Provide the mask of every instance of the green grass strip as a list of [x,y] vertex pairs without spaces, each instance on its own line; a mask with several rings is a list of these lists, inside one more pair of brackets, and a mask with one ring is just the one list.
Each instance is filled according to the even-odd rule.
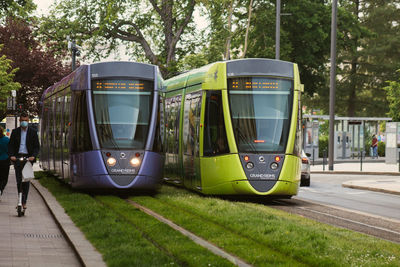
[[313,266],[400,266],[400,245],[363,234],[340,228],[335,227],[281,211],[257,203],[228,201],[217,198],[205,197],[180,189],[170,186],[164,186],[156,197],[159,201],[143,196],[131,198],[135,201],[157,212],[176,223],[252,264],[259,266],[296,265],[302,264]]
[[104,260],[108,266],[169,266],[177,264],[174,260],[164,254],[150,242],[144,238],[140,232],[128,222],[99,203],[87,194],[75,192],[65,185],[53,177],[49,178],[43,173],[36,174],[41,184],[47,188],[56,198],[59,203],[64,207],[65,211],[82,231],[89,240],[103,256]]
[[96,199],[98,199],[107,206],[111,208],[121,216],[133,224],[150,239],[156,241],[166,252],[178,259],[181,264],[188,266],[232,266],[232,264],[227,260],[213,254],[206,249],[196,244],[190,239],[161,222],[146,214],[121,199],[115,199],[115,197],[105,196],[97,196]]
[[35,173],[41,184],[53,194],[74,222],[102,255],[108,266],[233,266],[230,262],[213,254],[206,249],[194,243],[186,237],[157,220],[133,207],[120,198],[113,196],[98,196],[94,198],[87,194],[75,191],[59,180],[43,172]]

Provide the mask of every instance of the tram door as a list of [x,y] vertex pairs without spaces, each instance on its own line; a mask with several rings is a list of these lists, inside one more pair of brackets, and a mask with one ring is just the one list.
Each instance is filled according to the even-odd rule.
[[166,130],[165,139],[165,172],[168,178],[178,183],[182,183],[181,179],[182,175],[181,170],[181,163],[179,159],[179,152],[180,122],[181,100],[182,98],[179,94],[178,96],[168,97],[165,101],[165,123]]
[[186,187],[197,189],[200,189],[201,184],[200,169],[199,147],[200,139],[200,126],[201,104],[201,92],[193,92],[185,95],[184,109],[183,132],[183,159],[184,179],[184,183]]
[[60,174],[60,178],[63,178],[62,153],[63,152],[62,135],[63,128],[62,127],[63,123],[62,118],[63,120],[63,109],[64,101],[63,91],[62,91],[57,94],[56,98],[55,115],[55,132],[54,130],[55,138],[55,142],[54,151],[55,155],[54,160],[55,168],[56,172]]
[[70,151],[69,150],[70,144],[69,140],[70,124],[71,119],[70,117],[71,95],[71,91],[67,89],[64,102],[64,110],[63,117],[64,115],[63,124],[63,128],[64,126],[62,139],[63,155],[63,161],[62,166],[63,164],[63,169],[64,179],[69,178],[70,178],[70,160],[69,155]]
[[[43,117],[41,123],[41,136],[42,140],[49,140],[49,139],[51,135],[50,131],[49,122],[51,114],[51,103],[49,99],[46,99],[44,103],[43,112]],[[49,164],[50,157],[49,155],[50,151],[49,142],[42,142],[40,157],[41,157],[40,160],[44,169],[49,171],[50,167],[50,162]]]
[[50,110],[49,119],[49,165],[49,169],[56,172],[55,156],[55,114],[56,98],[54,94],[52,97],[51,95],[51,105],[49,109]]

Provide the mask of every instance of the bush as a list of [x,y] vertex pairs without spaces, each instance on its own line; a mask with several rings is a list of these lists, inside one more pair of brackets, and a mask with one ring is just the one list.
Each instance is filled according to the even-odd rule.
[[365,141],[364,146],[365,152],[365,156],[370,156],[372,157],[371,151],[371,147],[372,141],[370,138],[367,138]]
[[378,142],[378,156],[381,157],[385,157],[385,146],[386,146],[385,142]]
[[319,138],[319,157],[321,158],[323,157],[323,153],[325,150],[327,154],[328,152],[329,140],[329,136],[325,135],[321,135]]

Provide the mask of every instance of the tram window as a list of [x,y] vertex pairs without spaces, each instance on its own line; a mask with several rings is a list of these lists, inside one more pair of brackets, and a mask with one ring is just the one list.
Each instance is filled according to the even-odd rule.
[[228,79],[228,86],[232,123],[237,146],[239,152],[284,152],[288,140],[292,110],[293,96],[293,81],[288,79],[282,79],[266,77],[242,77],[238,78]]
[[144,149],[146,144],[151,116],[153,94],[152,93],[154,86],[153,82],[149,81],[126,79],[108,79],[106,80],[98,80],[92,81],[93,104],[98,138],[99,138],[101,148],[127,148]]
[[73,110],[72,125],[72,152],[80,152],[92,150],[89,127],[87,110],[86,93],[85,91],[74,91],[72,100],[73,102],[72,106]]
[[207,94],[205,116],[204,143],[204,148],[203,152],[204,156],[212,156],[229,153],[229,149],[226,134],[223,111],[222,106],[222,95],[220,91],[214,92],[208,91]]

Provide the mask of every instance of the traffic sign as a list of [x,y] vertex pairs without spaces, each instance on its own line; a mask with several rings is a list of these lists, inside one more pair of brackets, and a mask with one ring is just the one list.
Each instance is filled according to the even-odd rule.
[[7,110],[15,110],[15,101],[13,101],[13,97],[7,97]]

